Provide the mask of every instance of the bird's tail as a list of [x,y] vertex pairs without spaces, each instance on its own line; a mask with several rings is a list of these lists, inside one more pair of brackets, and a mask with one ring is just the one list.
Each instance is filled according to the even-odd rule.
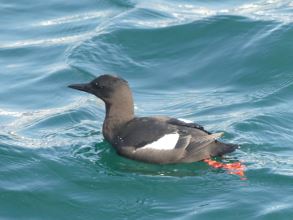
[[[242,180],[246,179],[245,176],[245,165],[240,162],[228,163],[224,163],[216,161],[210,158],[211,159],[206,159],[202,161],[206,162],[209,165],[215,168],[221,168],[227,170],[229,174],[232,174],[240,176]],[[224,154],[232,152],[240,146],[233,144],[224,143],[217,141],[216,141],[209,145],[210,155],[211,157],[220,156],[224,155]]]
[[225,154],[230,153],[237,149],[239,146],[235,144],[233,144],[223,143],[219,141],[215,141],[209,145],[210,152],[210,156],[214,157],[215,156],[221,156]]

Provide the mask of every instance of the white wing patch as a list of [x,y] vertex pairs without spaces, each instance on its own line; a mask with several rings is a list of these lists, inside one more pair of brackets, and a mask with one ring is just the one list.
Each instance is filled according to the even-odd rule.
[[179,120],[186,123],[193,123],[193,121],[186,119],[178,118],[178,120]]
[[148,144],[141,148],[139,149],[145,149],[162,150],[170,150],[174,149],[179,139],[179,134],[177,133],[173,133],[171,134],[167,134],[162,137],[156,141],[152,142],[153,143]]

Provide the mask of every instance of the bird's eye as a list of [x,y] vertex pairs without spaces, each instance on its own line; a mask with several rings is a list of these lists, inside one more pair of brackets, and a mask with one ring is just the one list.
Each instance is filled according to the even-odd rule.
[[96,82],[95,85],[97,88],[103,89],[105,87]]

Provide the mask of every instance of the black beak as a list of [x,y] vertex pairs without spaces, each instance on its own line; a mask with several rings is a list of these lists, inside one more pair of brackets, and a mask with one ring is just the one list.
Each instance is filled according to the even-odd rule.
[[72,84],[68,86],[70,88],[82,91],[89,93],[93,93],[93,90],[91,84],[87,83],[85,84]]

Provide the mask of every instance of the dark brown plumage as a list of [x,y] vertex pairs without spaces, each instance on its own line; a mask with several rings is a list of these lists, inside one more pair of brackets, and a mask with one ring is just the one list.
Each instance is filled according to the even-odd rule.
[[196,123],[188,123],[179,119],[172,118],[164,116],[146,117],[135,117],[134,112],[134,108],[132,94],[127,81],[118,77],[110,75],[102,75],[89,83],[83,84],[73,84],[68,87],[93,94],[105,102],[106,110],[106,114],[103,126],[103,134],[106,140],[116,149],[117,153],[128,158],[144,162],[165,164],[168,163],[186,163],[199,161],[214,156],[219,156],[234,151],[238,145],[230,144],[226,144],[216,140],[223,135],[220,133],[212,134]]

